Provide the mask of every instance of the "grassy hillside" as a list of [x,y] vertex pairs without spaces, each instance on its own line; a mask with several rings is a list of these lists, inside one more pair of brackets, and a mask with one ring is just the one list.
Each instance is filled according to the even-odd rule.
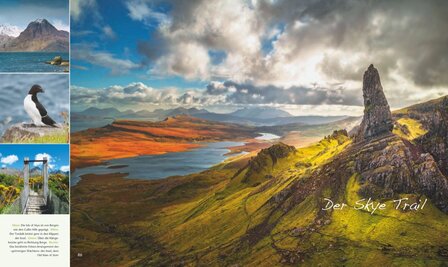
[[[389,134],[367,142],[353,143],[345,131],[337,131],[316,143],[299,149],[280,143],[246,155],[235,157],[204,172],[154,181],[124,179],[125,174],[103,175],[86,175],[72,190],[72,266],[277,266],[281,265],[326,266],[445,266],[448,261],[448,215],[440,210],[440,199],[423,194],[414,177],[443,177],[432,158],[422,158],[424,146],[419,146],[424,138],[437,139],[442,128],[434,130],[435,119],[426,116],[426,112],[412,108],[395,114],[396,123],[395,134]],[[426,200],[424,208],[416,210],[396,208],[393,199],[407,198],[406,203],[421,203]],[[384,202],[386,209],[373,211],[373,206],[358,210],[354,208],[367,202],[366,195],[373,195],[374,206]],[[327,204],[326,198],[336,203],[345,203],[345,208],[324,210]],[[381,177],[404,182],[380,187]],[[407,181],[405,174],[418,170],[412,174]]]
[[8,206],[12,203],[20,196],[21,188],[23,188],[23,179],[17,179],[19,178],[15,175],[4,174],[0,174],[0,213],[2,213],[7,206]]
[[[406,212],[390,209],[372,214],[366,211],[347,209],[326,213],[323,217],[319,209],[322,195],[353,206],[356,199],[361,199],[357,192],[360,186],[357,174],[349,177],[344,193],[339,194],[330,183],[317,194],[311,194],[298,204],[282,211],[277,205],[286,199],[285,189],[303,181],[303,191],[309,190],[306,180],[317,170],[341,153],[351,142],[345,135],[337,135],[329,137],[314,145],[294,151],[274,163],[266,157],[265,169],[258,173],[254,183],[243,181],[249,166],[247,157],[222,164],[202,173],[159,181],[144,182],[125,179],[119,177],[91,176],[83,180],[73,190],[72,227],[72,253],[83,252],[82,260],[74,257],[72,263],[76,266],[91,264],[107,266],[158,265],[178,263],[196,265],[228,265],[236,263],[249,266],[270,266],[285,263],[330,266],[338,265],[355,266],[367,266],[374,260],[386,265],[439,265],[447,259],[448,245],[448,216],[429,203],[424,210],[417,212]],[[125,193],[134,187],[132,196]],[[91,201],[81,202],[81,196]],[[97,196],[97,190],[105,193]],[[440,233],[434,238],[433,232]],[[407,195],[413,199],[417,195]]]

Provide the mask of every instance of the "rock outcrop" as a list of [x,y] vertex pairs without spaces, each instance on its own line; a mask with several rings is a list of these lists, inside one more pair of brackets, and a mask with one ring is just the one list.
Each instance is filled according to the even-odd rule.
[[364,115],[356,139],[358,141],[368,139],[384,134],[391,133],[393,128],[393,122],[391,112],[380,81],[380,77],[377,69],[371,64],[365,72],[363,78]]
[[350,161],[355,163],[353,172],[360,175],[359,181],[362,185],[359,193],[365,197],[384,198],[391,198],[401,193],[422,194],[430,198],[437,207],[448,213],[448,180],[446,176],[446,166],[443,162],[447,159],[448,152],[446,148],[448,138],[446,122],[448,118],[448,100],[435,102],[430,105],[422,104],[408,110],[405,114],[423,123],[428,133],[413,142],[401,138],[392,134],[393,124],[392,116],[380,82],[380,78],[377,69],[370,65],[363,78],[363,92],[365,109],[363,120],[354,141],[366,141],[356,143],[349,149]]
[[[422,124],[427,133],[415,140],[408,140],[392,133],[393,123],[391,113],[381,86],[378,72],[371,64],[364,75],[364,84],[363,88],[365,108],[363,121],[354,137],[355,141],[340,154],[312,174],[310,179],[297,182],[294,186],[286,188],[273,199],[285,199],[288,195],[292,199],[284,209],[288,210],[302,201],[306,195],[314,191],[323,191],[326,186],[335,192],[344,193],[348,177],[356,177],[356,181],[360,186],[358,192],[363,198],[384,199],[395,199],[401,194],[412,194],[418,197],[427,197],[441,210],[448,213],[448,179],[447,175],[448,159],[448,97],[416,105],[396,113],[395,118],[412,118]],[[325,138],[348,134],[345,132],[337,132]],[[257,166],[254,161],[252,165]]]
[[258,182],[262,179],[272,177],[272,175],[265,174],[270,172],[274,166],[280,159],[285,158],[296,151],[295,147],[287,145],[283,143],[277,143],[268,148],[262,149],[255,157],[251,158],[248,165],[243,168],[247,170],[245,175],[242,181],[246,183],[251,183]]
[[415,142],[421,145],[425,152],[430,153],[435,159],[443,174],[448,177],[448,95],[439,99],[434,100],[427,103],[419,104],[409,108],[409,116],[421,122],[424,127],[428,132],[424,135],[415,140]]
[[401,193],[406,193],[423,194],[430,198],[441,210],[448,211],[448,179],[443,175],[434,158],[431,154],[427,153],[419,147],[394,135],[390,135],[365,144],[360,147],[353,147],[353,160],[355,163],[355,172],[360,174],[359,182],[362,184],[359,193],[365,197],[382,198],[390,199]]
[[17,123],[8,128],[0,139],[0,143],[17,143],[22,141],[25,142],[30,139],[47,136],[61,135],[66,134],[66,130],[62,126],[58,127],[37,127],[21,123]]
[[46,64],[62,66],[69,66],[69,62],[68,60],[64,60],[61,56],[57,56],[52,59],[52,60],[44,62],[46,63]]

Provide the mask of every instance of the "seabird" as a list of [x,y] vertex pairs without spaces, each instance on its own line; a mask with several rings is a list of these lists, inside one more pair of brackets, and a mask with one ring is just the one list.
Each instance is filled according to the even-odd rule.
[[42,104],[38,101],[37,94],[40,93],[44,93],[44,91],[40,85],[33,85],[29,91],[28,95],[24,98],[24,108],[27,113],[31,118],[35,126],[50,126],[57,127],[56,122],[50,117],[49,117],[48,113]]

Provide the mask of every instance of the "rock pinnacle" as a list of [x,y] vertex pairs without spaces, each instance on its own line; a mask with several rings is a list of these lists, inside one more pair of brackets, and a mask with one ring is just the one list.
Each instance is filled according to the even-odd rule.
[[364,115],[357,137],[357,140],[369,139],[379,135],[392,132],[393,124],[391,112],[380,81],[380,77],[377,69],[371,64],[365,72],[363,78]]

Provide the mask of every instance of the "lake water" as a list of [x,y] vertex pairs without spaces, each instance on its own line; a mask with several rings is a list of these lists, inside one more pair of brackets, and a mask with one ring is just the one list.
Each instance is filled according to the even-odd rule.
[[[23,107],[23,100],[28,93],[32,85],[37,84],[41,85],[44,89],[45,93],[39,94],[39,100],[47,110],[49,114],[56,122],[61,123],[63,122],[63,118],[60,113],[69,111],[69,81],[68,74],[48,74],[44,75],[40,74],[0,74],[0,135],[2,135],[5,129],[10,125],[15,123],[28,122],[28,124],[31,120],[26,113]],[[10,120],[9,124],[4,124]]]
[[105,126],[112,123],[115,119],[107,118],[94,118],[92,119],[81,119],[71,120],[71,129],[70,129],[72,133],[84,130],[91,128],[96,128]]
[[[150,180],[167,178],[171,176],[186,175],[203,171],[221,162],[230,157],[227,153],[230,152],[229,147],[240,146],[245,143],[240,142],[218,142],[214,143],[209,143],[205,146],[196,149],[183,152],[169,153],[161,155],[140,156],[136,157],[112,160],[107,162],[106,164],[78,169],[71,175],[71,186],[77,185],[83,175],[90,174],[100,174],[127,173],[127,178]],[[232,157],[236,155],[233,153]]]
[[255,138],[255,139],[260,140],[275,140],[280,138],[280,136],[270,133],[258,133],[262,135]]
[[0,72],[64,72],[68,67],[64,67],[47,64],[44,62],[52,60],[55,56],[60,56],[64,59],[69,59],[69,53],[59,52],[0,52]]

